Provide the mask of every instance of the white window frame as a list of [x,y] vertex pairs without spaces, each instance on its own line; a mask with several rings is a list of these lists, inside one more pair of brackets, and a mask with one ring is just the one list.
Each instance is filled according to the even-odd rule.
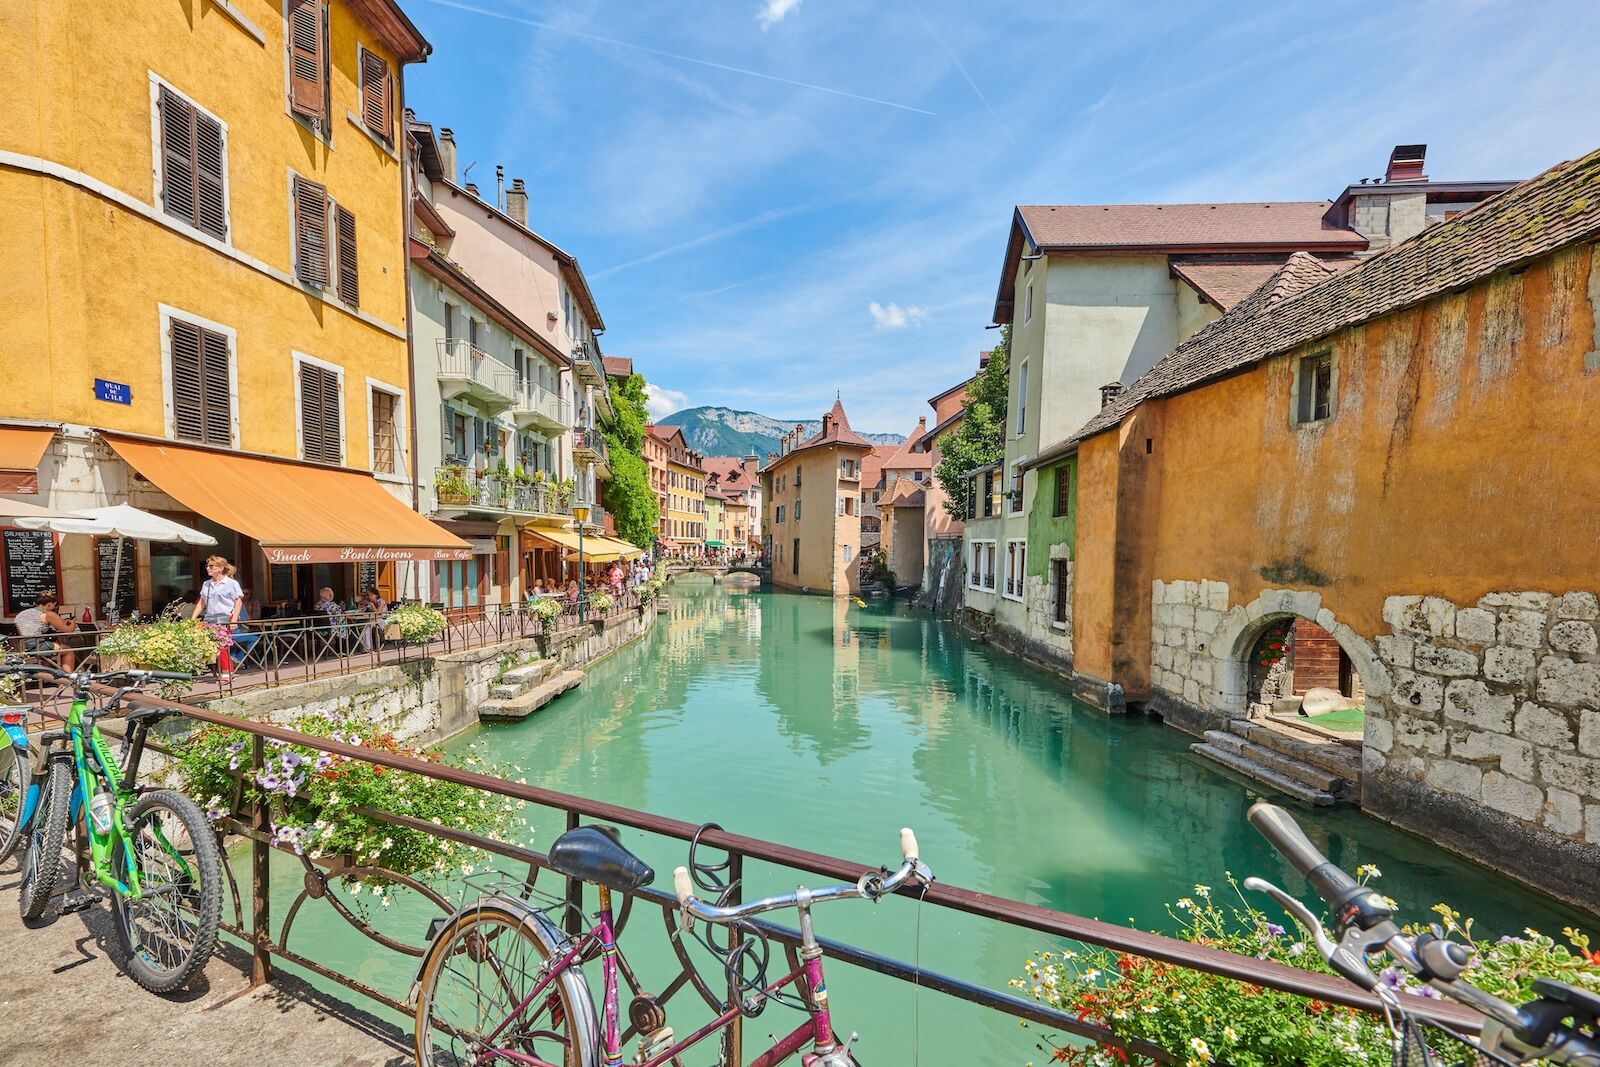
[[1034,313],[1034,283],[1030,280],[1025,289],[1024,325],[1030,323]]
[[[308,363],[334,372],[337,377],[340,415],[341,419],[339,465],[344,468],[348,463],[349,420],[347,410],[344,368],[337,364],[297,351],[293,351],[294,405],[294,416],[296,431],[296,449],[298,458],[305,461],[303,409],[300,368],[301,364]],[[370,425],[368,437],[370,443]]]
[[235,328],[211,320],[203,316],[162,303],[158,304],[164,417],[164,437],[176,441],[172,375],[171,326],[172,319],[179,319],[223,335],[227,338],[229,356],[230,430],[230,445],[236,449],[240,447],[237,332]]
[[[368,454],[368,468],[378,480],[399,483],[409,483],[409,456],[405,450],[406,438],[406,395],[404,390],[381,380],[365,376]],[[373,391],[380,391],[395,397],[395,471],[391,473],[378,472],[375,468],[376,451],[374,439],[374,418]]]
[[[1339,363],[1336,351],[1331,348],[1320,348],[1294,358],[1289,410],[1289,424],[1295,428],[1320,426],[1330,422],[1337,415],[1339,408]],[[1329,384],[1329,411],[1327,417],[1302,420],[1299,413],[1302,394],[1310,386],[1305,371],[1309,363],[1324,356],[1328,357],[1330,371]]]
[[975,539],[968,542],[972,553],[968,576],[968,588],[991,593],[994,588],[993,583],[985,584],[984,579],[987,572],[982,565],[987,558],[992,563],[992,553],[996,543],[994,539]]
[[[225,121],[152,70],[148,71],[149,83],[151,128],[152,182],[151,206],[165,218],[186,232],[197,234],[232,248],[234,231],[231,218],[231,184],[229,172],[229,127]],[[164,86],[191,106],[219,124],[222,138],[222,176],[224,236],[219,238],[167,212],[162,197],[162,178],[163,170],[160,103],[160,89]]]
[[1018,411],[1017,415],[1015,437],[1020,438],[1025,435],[1027,422],[1028,386],[1028,370],[1029,364],[1027,359],[1023,359],[1019,365],[1018,388]]
[[1006,513],[1012,515],[1021,514],[1024,509],[1025,486],[1026,472],[1017,470],[1017,464],[1012,464],[1008,474],[1008,484],[1006,492]]
[[[1002,598],[1020,603],[1023,599],[1022,591],[1025,579],[1027,542],[1026,538],[1007,538],[1006,545],[1005,563],[1006,567],[1006,584],[1001,589]],[[1014,585],[1016,593],[1010,591]]]
[[847,542],[842,545],[842,562],[846,564],[850,563],[852,558],[851,553],[851,547]]

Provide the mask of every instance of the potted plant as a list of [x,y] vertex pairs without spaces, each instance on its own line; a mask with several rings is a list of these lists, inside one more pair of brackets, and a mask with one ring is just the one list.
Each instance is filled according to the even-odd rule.
[[614,605],[613,597],[603,591],[596,590],[588,595],[588,606],[591,613],[602,616],[610,612]]
[[[216,662],[221,646],[216,629],[199,620],[187,618],[162,618],[148,623],[125,623],[118,626],[102,639],[98,648],[102,670],[114,670],[131,668],[197,674],[207,671]],[[163,685],[163,693],[181,692],[185,685]]]
[[556,498],[558,509],[564,511],[569,508],[575,489],[575,483],[570,477],[561,479],[555,486]]
[[386,627],[387,632],[398,631],[398,639],[413,644],[424,644],[441,634],[446,629],[447,621],[442,613],[422,603],[413,602],[401,605],[391,610],[387,618]]
[[532,602],[530,611],[540,621],[542,630],[549,631],[562,612],[561,602],[556,597],[540,597]]
[[468,479],[468,469],[462,464],[448,464],[437,469],[435,479],[436,496],[440,504],[465,504],[471,501],[473,494],[472,486]]

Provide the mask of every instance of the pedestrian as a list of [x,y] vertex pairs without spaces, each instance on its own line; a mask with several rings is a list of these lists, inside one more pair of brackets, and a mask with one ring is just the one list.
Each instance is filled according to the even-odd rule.
[[220,643],[218,662],[220,680],[224,684],[230,683],[232,678],[232,665],[229,648],[232,642],[232,628],[237,625],[244,598],[243,590],[234,577],[236,570],[222,555],[212,555],[206,561],[207,580],[202,584],[190,617],[201,618],[213,628],[224,627],[217,631]]
[[364,651],[371,652],[373,647],[374,632],[385,624],[385,618],[389,610],[389,604],[381,595],[375,586],[368,586],[363,592],[362,608],[373,617],[362,629],[361,640]]
[[54,590],[46,590],[37,594],[34,607],[25,609],[17,614],[14,621],[18,636],[22,638],[22,649],[25,653],[36,654],[45,659],[55,659],[62,670],[71,671],[75,663],[75,655],[70,646],[53,638],[50,634],[74,632],[78,626],[73,620],[58,613],[58,598]]
[[613,598],[618,598],[622,595],[623,577],[623,571],[619,562],[613,561],[608,571],[607,577],[612,590]]

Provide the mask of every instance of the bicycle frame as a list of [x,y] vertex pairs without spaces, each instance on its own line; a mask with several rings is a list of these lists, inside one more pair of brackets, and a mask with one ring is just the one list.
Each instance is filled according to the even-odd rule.
[[[602,968],[604,993],[601,1034],[604,1044],[602,1060],[604,1067],[619,1067],[623,1064],[618,999],[619,952],[614,935],[610,891],[602,885],[599,889],[600,904],[595,927],[577,939],[488,1038],[491,1043],[568,969],[577,965],[598,946]],[[807,999],[808,1019],[750,1063],[748,1067],[775,1067],[810,1042],[820,1051],[835,1046],[820,953],[814,944],[802,950],[801,965],[783,978],[763,988],[763,998],[804,978],[811,994]],[[644,1061],[639,1067],[660,1067],[700,1042],[730,1025],[740,1014],[737,1004],[677,1043]],[[495,1049],[479,1056],[479,1062],[510,1061],[530,1067],[561,1067],[510,1049]],[[810,922],[803,922],[803,929],[809,933]]]
[[19,766],[29,768],[24,793],[18,814],[19,834],[27,832],[37,811],[43,785],[43,775],[31,770],[31,755],[23,712],[13,709],[0,714],[0,730],[3,730],[13,751],[13,758],[18,761]]
[[[124,824],[124,811],[136,798],[134,781],[137,771],[137,751],[130,760],[126,775],[119,775],[116,762],[98,725],[86,718],[87,699],[79,695],[72,701],[66,731],[74,773],[71,813],[72,824],[83,826],[90,846],[91,869],[96,881],[125,897],[136,900],[142,895],[133,842]],[[113,798],[113,818],[110,830],[101,834],[87,815],[90,791],[97,780],[105,783]],[[122,840],[127,879],[126,883],[112,868],[113,845],[116,840]],[[162,838],[161,843],[190,874],[180,855]],[[50,759],[66,759],[65,752],[51,755]]]

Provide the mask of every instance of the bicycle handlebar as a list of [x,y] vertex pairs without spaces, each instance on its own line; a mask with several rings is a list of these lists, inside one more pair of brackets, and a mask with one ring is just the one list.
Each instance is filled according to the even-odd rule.
[[96,673],[85,670],[71,672],[43,664],[9,664],[0,664],[0,673],[28,673],[89,682],[100,681],[113,678],[131,678],[138,682],[153,680],[192,681],[194,676],[188,673],[150,670],[130,668]]
[[674,891],[683,910],[690,915],[712,922],[728,923],[769,911],[833,900],[860,897],[874,902],[912,882],[926,884],[934,880],[931,870],[920,861],[915,835],[910,828],[903,828],[900,833],[903,862],[892,874],[886,868],[864,874],[858,882],[811,889],[802,887],[791,893],[767,897],[743,904],[724,907],[708,904],[695,897],[693,881],[688,868],[681,866],[674,869]]

